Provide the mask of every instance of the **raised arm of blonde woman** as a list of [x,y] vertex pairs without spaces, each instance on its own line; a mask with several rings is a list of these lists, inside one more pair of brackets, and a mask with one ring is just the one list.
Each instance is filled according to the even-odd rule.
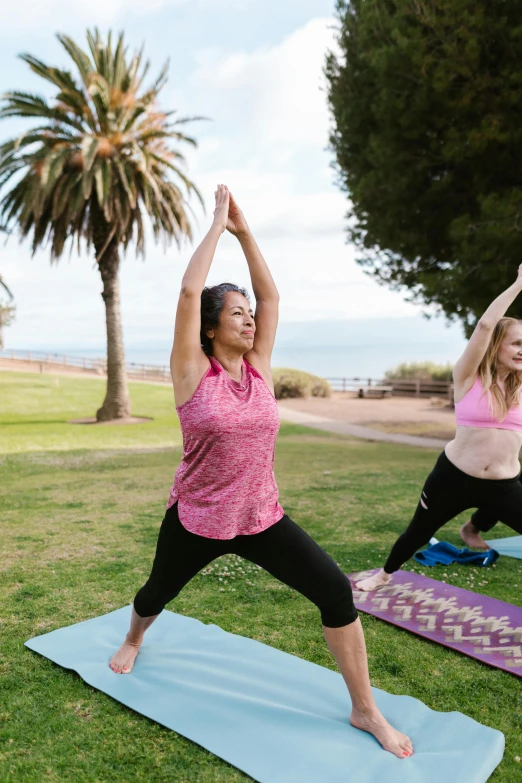
[[503,316],[522,290],[522,263],[519,267],[516,281],[493,301],[479,320],[463,353],[454,367],[453,374],[455,385],[455,397],[457,401],[465,395],[473,385],[476,379],[479,366],[486,353],[495,326]]

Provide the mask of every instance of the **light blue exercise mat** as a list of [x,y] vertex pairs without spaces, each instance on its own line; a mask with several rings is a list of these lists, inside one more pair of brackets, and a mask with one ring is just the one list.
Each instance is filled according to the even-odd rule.
[[522,559],[522,535],[510,537],[494,539],[486,542],[491,547],[497,551],[502,555],[504,555],[519,559]]
[[401,760],[382,750],[373,737],[349,726],[350,700],[342,677],[338,673],[200,621],[164,611],[149,630],[131,675],[118,675],[109,670],[108,661],[128,630],[130,607],[31,639],[25,645],[60,665],[76,671],[87,683],[136,711],[194,741],[262,783],[373,783],[380,780],[390,783],[439,783],[446,780],[461,783],[485,783],[503,757],[504,735],[457,712],[437,713],[410,696],[394,696],[374,688],[376,703],[390,722],[413,739],[415,755]]

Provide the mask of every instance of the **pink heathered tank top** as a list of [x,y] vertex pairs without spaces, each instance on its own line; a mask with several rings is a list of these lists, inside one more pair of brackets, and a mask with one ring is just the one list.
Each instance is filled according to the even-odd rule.
[[167,508],[177,501],[179,518],[183,526],[191,532],[204,537],[225,540],[240,535],[249,535],[261,532],[281,519],[284,512],[278,501],[278,490],[274,475],[275,444],[280,425],[277,403],[262,377],[249,363],[244,360],[241,384],[232,379],[216,359],[210,356],[210,366],[190,400],[177,408],[183,437],[183,459],[176,473]]
[[484,392],[479,376],[472,387],[460,401],[455,404],[456,421],[457,425],[481,428],[493,428],[513,430],[522,432],[522,408],[520,404],[512,407],[502,421],[494,418],[489,407],[488,397]]

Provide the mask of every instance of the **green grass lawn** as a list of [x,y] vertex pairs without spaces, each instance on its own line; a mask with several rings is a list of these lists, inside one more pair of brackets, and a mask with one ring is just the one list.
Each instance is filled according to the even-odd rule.
[[[103,396],[103,381],[61,377],[59,385],[50,377],[0,372],[0,445],[2,545],[0,680],[0,781],[32,781],[218,783],[246,781],[250,778],[184,738],[136,714],[82,682],[78,676],[55,665],[22,646],[32,636],[99,615],[129,603],[147,576],[171,481],[180,457],[180,436],[170,388],[134,384],[131,388],[134,414],[155,417],[146,425],[85,427],[67,424],[69,418],[92,415]],[[341,438],[283,424],[278,444],[276,471],[284,509],[326,548],[346,572],[380,565],[393,540],[409,520],[424,479],[436,459],[436,452]],[[516,783],[522,771],[522,689],[519,679],[414,636],[363,614],[373,684],[392,693],[413,695],[437,711],[460,711],[506,733],[506,758],[491,779],[496,783]],[[324,644],[317,610],[307,601],[250,564],[229,556],[216,562],[193,580],[169,608],[265,643],[330,668],[336,667]],[[442,566],[428,570],[430,576],[511,602],[521,603],[522,562],[504,556],[492,570]],[[460,519],[447,525],[445,537],[457,545]],[[496,535],[512,534],[501,525]]]
[[26,373],[0,372],[0,454],[26,452],[107,449],[162,448],[181,445],[181,437],[178,418],[174,406],[173,394],[170,387],[135,383],[130,384],[133,417],[151,417],[153,421],[125,426],[113,425],[68,424],[70,420],[93,417],[103,401],[106,385],[106,380],[79,377]]

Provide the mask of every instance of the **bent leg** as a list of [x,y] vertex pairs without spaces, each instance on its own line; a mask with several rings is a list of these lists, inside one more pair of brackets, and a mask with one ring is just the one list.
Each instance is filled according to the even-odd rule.
[[[495,507],[495,508],[488,507],[486,508],[480,508],[471,516],[471,523],[478,532],[478,536],[480,537],[480,533],[484,533],[489,531],[500,521],[499,508]],[[517,483],[514,481],[513,487],[509,484],[509,496],[511,492],[518,493]],[[522,475],[518,481],[518,482],[522,488]],[[489,548],[488,545],[484,542],[484,548]],[[508,516],[510,515],[509,509],[507,510]],[[511,505],[508,501],[508,507]]]
[[235,553],[257,564],[280,581],[299,592],[315,604],[320,609],[323,625],[334,628],[344,626],[355,621],[358,615],[353,602],[351,587],[349,581],[329,555],[303,530],[285,515],[280,521],[261,533],[251,536],[239,536],[233,541]]
[[480,508],[471,515],[471,521],[475,528],[480,532],[487,532],[493,528],[499,521],[495,515],[487,510]]
[[519,534],[522,534],[522,484],[518,481],[506,486],[498,495],[494,506],[500,521],[509,526]]

